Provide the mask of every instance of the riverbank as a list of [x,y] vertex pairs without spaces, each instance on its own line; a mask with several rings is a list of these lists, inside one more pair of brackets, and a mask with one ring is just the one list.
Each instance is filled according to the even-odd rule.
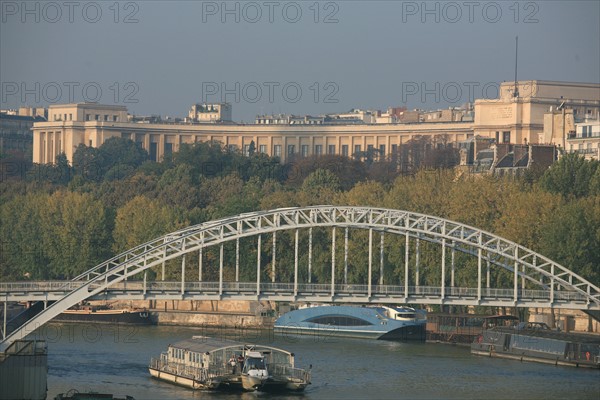
[[267,328],[271,329],[274,325],[275,317],[256,315],[245,313],[226,312],[220,311],[213,312],[181,311],[165,311],[154,309],[148,310],[151,320],[158,325],[185,326],[217,327],[232,328]]

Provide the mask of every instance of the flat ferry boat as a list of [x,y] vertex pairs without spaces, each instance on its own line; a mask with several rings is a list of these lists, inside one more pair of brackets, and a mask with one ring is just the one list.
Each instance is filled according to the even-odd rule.
[[153,323],[147,310],[141,309],[113,309],[106,306],[100,306],[84,305],[64,311],[52,320],[58,322],[89,323],[124,324],[148,325]]
[[294,367],[294,354],[284,350],[268,346],[246,344],[229,340],[197,336],[168,345],[168,351],[161,354],[159,358],[152,358],[149,367],[152,377],[195,389],[209,390],[282,392],[289,391],[298,392],[304,390],[311,380],[311,371]]
[[471,346],[471,353],[476,355],[512,359],[523,361],[529,361],[559,365],[594,368],[600,368],[600,337],[596,335],[560,332],[552,330],[544,323],[527,323],[523,322],[511,327],[499,326],[484,330],[482,334],[477,337]]
[[378,339],[383,340],[408,340],[425,341],[426,335],[426,319],[423,312],[407,307],[391,307],[385,306],[373,307],[320,305],[301,308],[287,313],[278,318],[274,326],[275,333],[286,334],[315,335]]

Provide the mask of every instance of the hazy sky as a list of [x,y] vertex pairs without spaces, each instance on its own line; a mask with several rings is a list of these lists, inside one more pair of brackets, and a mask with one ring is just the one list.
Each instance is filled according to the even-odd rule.
[[373,1],[258,1],[254,2],[150,1],[120,2],[109,1],[29,2],[1,0],[0,54],[1,108],[92,100],[110,104],[125,104],[132,113],[184,116],[194,102],[226,100],[233,104],[234,120],[249,122],[259,113],[317,114],[359,108],[382,108],[405,105],[411,108],[442,108],[461,105],[471,97],[495,97],[498,83],[514,79],[514,37],[519,35],[519,79],[600,82],[600,1],[473,1],[441,2]]

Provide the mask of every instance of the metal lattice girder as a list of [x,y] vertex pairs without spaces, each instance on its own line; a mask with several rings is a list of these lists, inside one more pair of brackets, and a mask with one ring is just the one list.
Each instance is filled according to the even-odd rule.
[[[189,227],[157,238],[118,255],[76,277],[69,285],[78,282],[79,286],[9,335],[0,345],[0,351],[14,341],[23,337],[70,307],[105,290],[118,283],[164,262],[207,247],[242,238],[285,230],[320,227],[339,227],[370,230],[414,237],[418,239],[445,245],[469,254],[488,253],[491,263],[515,273],[515,303],[517,299],[516,283],[517,275],[521,275],[539,284],[543,284],[537,277],[542,277],[551,283],[551,294],[556,286],[578,293],[586,298],[588,305],[600,306],[600,289],[577,274],[545,257],[524,247],[488,232],[456,222],[432,216],[399,210],[365,207],[343,206],[312,206],[308,207],[288,208],[242,214]],[[260,295],[260,280],[256,284],[256,294]],[[525,267],[531,274],[520,273]],[[331,284],[332,298],[335,287]],[[552,293],[550,304],[555,300]]]

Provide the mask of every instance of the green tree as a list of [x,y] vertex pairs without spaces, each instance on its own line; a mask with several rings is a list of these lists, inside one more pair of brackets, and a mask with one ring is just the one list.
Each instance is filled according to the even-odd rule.
[[73,157],[73,165],[77,173],[82,175],[86,180],[98,181],[104,179],[110,180],[121,179],[131,176],[134,170],[142,165],[148,158],[147,152],[131,140],[117,137],[107,139],[99,148],[93,148],[81,144],[77,147]]
[[94,147],[89,147],[81,143],[76,149],[73,156],[73,166],[76,174],[83,177],[85,180],[98,181],[102,179],[104,175],[102,162],[99,149]]
[[589,161],[576,153],[566,153],[560,160],[556,162],[544,173],[539,182],[542,188],[553,193],[559,193],[565,196],[584,197],[590,193],[590,184],[598,168],[599,162],[595,160]]
[[47,267],[50,261],[45,249],[43,239],[43,227],[40,221],[40,210],[48,203],[49,195],[39,192],[15,196],[10,200],[3,203],[0,209],[0,280],[20,280],[28,278],[35,279],[48,279],[53,276],[52,271]]
[[41,237],[45,252],[49,260],[48,267],[53,276],[69,279],[107,259],[110,255],[111,240],[110,235],[112,224],[108,217],[107,211],[101,202],[95,200],[88,194],[82,194],[63,191],[58,191],[49,197],[39,211],[39,222],[42,228]]
[[180,219],[177,214],[172,208],[161,205],[158,201],[149,199],[143,196],[137,196],[118,209],[116,215],[113,234],[114,242],[113,250],[118,253],[129,249],[165,234],[187,225],[186,221]]
[[138,167],[148,159],[148,153],[140,146],[131,140],[125,138],[113,137],[106,140],[99,148],[100,154],[104,168],[107,171],[118,164],[130,166],[134,168]]
[[600,197],[575,200],[559,208],[556,212],[543,226],[540,241],[540,252],[549,258],[589,280],[596,285],[600,285],[600,245]]

